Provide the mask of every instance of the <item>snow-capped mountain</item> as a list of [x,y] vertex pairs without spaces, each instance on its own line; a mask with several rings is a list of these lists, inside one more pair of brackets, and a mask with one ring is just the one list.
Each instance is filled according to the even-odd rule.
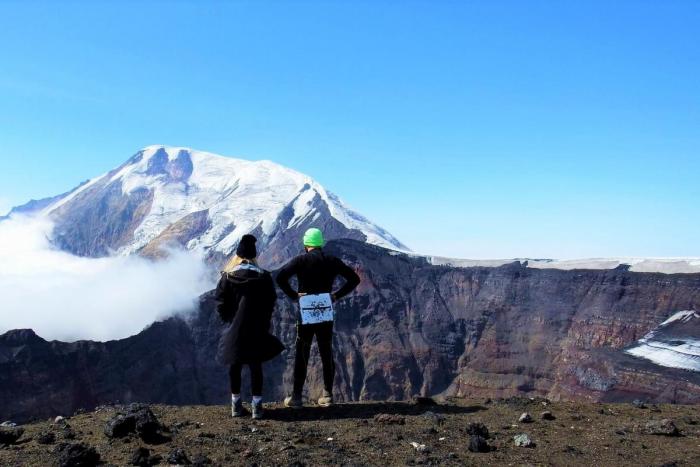
[[700,372],[700,313],[692,310],[686,310],[675,313],[625,351],[626,353],[647,359],[659,365],[676,368],[681,368]]
[[301,249],[300,233],[311,225],[323,228],[328,238],[352,238],[392,249],[407,250],[406,246],[385,230],[344,205],[340,199],[308,176],[269,161],[248,161],[185,148],[154,145],[140,150],[121,166],[86,182],[66,194],[16,208],[14,212],[38,212],[51,218],[55,223],[53,242],[63,249],[84,256],[126,255],[136,253],[148,256],[162,256],[165,247],[175,244],[191,250],[202,250],[212,262],[219,262],[230,254],[243,234],[253,232],[259,237],[259,248],[263,253],[267,264],[275,264]]

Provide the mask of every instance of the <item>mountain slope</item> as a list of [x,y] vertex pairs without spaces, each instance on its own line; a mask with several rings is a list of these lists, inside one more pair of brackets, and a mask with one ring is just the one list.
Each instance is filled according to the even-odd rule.
[[269,266],[278,264],[300,250],[300,233],[311,225],[323,228],[329,238],[351,238],[394,249],[407,250],[406,246],[386,231],[344,205],[340,199],[307,176],[269,161],[247,161],[179,147],[149,146],[139,151],[121,166],[63,195],[17,209],[26,212],[39,212],[49,216],[55,221],[54,242],[64,250],[83,256],[124,255],[138,253],[148,256],[159,256],[171,245],[202,251],[211,262],[219,263],[230,254],[243,234],[253,232],[258,236],[264,263]]

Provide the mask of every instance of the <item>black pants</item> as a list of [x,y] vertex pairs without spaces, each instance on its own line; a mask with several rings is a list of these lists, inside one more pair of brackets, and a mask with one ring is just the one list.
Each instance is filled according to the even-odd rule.
[[324,322],[324,323],[301,325],[297,325],[297,333],[293,389],[295,395],[301,395],[306,377],[308,364],[312,342],[315,334],[323,368],[324,388],[330,392],[332,391],[335,372],[335,366],[332,351],[333,322]]
[[[262,396],[263,378],[262,363],[258,362],[256,363],[249,363],[248,365],[251,377],[251,391],[253,396]],[[241,378],[242,364],[235,364],[230,366],[229,372],[231,389],[231,394],[240,394],[241,388]]]

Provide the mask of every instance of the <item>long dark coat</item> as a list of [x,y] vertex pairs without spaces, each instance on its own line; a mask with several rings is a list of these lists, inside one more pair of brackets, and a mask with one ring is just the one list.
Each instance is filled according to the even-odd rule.
[[217,356],[217,360],[223,364],[243,364],[268,361],[281,353],[285,348],[278,339],[269,333],[272,314],[277,296],[271,275],[253,264],[243,263],[230,272],[223,273],[216,289],[217,311],[223,321],[227,324],[221,335]]

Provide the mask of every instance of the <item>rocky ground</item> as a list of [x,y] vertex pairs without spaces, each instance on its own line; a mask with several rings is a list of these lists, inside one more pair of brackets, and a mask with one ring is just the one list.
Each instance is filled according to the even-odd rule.
[[248,417],[231,419],[229,407],[215,406],[178,407],[157,405],[101,407],[92,412],[18,426],[6,422],[0,429],[0,466],[184,465],[278,465],[282,466],[321,465],[584,465],[611,466],[634,465],[663,466],[700,465],[700,413],[697,406],[550,402],[543,399],[512,398],[503,400],[469,400],[453,399],[437,402],[425,398],[410,402],[364,403],[340,404],[330,408],[310,406],[300,410],[286,409],[277,404],[267,404],[266,420],[254,421]]

